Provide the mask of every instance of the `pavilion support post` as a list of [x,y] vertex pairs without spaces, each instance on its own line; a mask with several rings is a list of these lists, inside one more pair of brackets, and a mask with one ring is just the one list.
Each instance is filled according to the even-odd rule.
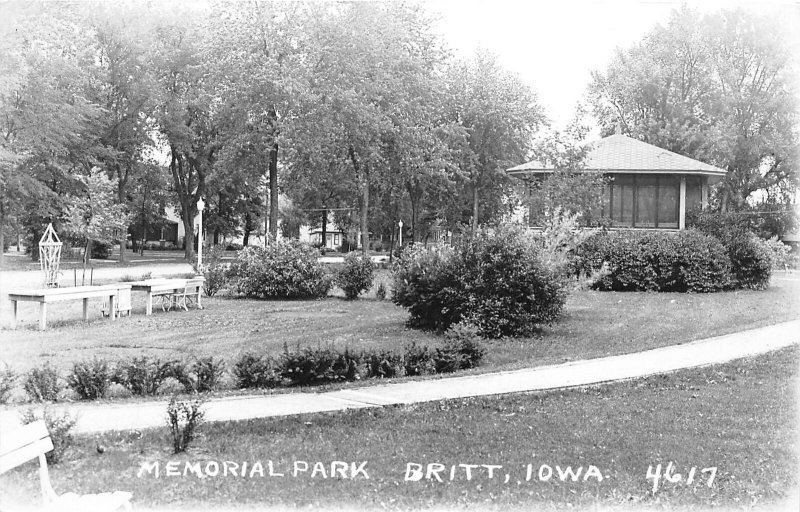
[[705,178],[701,183],[701,205],[702,209],[706,209],[708,206],[708,190],[709,192],[708,183],[708,178]]
[[685,229],[686,205],[686,176],[681,176],[680,180],[679,203],[679,229],[681,230]]

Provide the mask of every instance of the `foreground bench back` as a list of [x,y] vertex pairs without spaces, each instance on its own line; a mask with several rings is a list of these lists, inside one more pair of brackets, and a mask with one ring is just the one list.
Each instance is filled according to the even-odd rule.
[[15,430],[4,431],[0,437],[0,475],[33,459],[39,458],[39,472],[41,489],[44,502],[49,509],[56,510],[67,510],[102,511],[131,510],[130,500],[131,494],[126,492],[100,493],[102,494],[80,496],[70,492],[60,496],[51,487],[45,454],[53,449],[53,444],[44,421],[39,420]]

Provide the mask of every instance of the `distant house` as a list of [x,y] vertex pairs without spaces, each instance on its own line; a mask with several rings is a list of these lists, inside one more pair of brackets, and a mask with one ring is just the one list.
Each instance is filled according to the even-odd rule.
[[[325,248],[334,250],[343,244],[347,236],[346,232],[337,227],[334,222],[327,226],[325,237]],[[322,246],[322,228],[311,228],[308,226],[301,226],[300,231],[300,240],[304,241],[316,246]]]
[[[684,229],[686,213],[697,206],[707,207],[709,185],[719,181],[726,174],[725,170],[617,133],[593,143],[586,160],[584,172],[598,172],[613,179],[604,189],[601,217],[610,218],[614,227],[661,229]],[[527,181],[538,180],[553,172],[555,168],[533,161],[506,170],[509,175]]]

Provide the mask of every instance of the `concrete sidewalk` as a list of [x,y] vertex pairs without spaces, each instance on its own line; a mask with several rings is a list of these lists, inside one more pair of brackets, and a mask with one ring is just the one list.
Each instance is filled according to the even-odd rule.
[[[777,350],[800,342],[800,319],[762,328],[642,352],[514,371],[380,385],[321,393],[302,392],[273,395],[230,397],[211,400],[205,404],[206,421],[227,421],[406,404],[457,398],[543,390],[589,385],[675,371],[681,369],[720,363]],[[60,404],[55,407],[77,416],[76,432],[92,432],[148,428],[164,426],[167,401],[115,404]],[[18,413],[26,407],[0,411],[0,430],[18,422]]]

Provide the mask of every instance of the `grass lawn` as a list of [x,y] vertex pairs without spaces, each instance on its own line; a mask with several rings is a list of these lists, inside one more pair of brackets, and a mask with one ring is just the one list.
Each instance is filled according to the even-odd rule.
[[[167,358],[210,355],[224,358],[230,363],[244,351],[265,351],[278,356],[286,343],[290,347],[328,345],[341,349],[374,348],[399,351],[411,341],[434,346],[442,341],[434,334],[404,328],[407,312],[388,301],[377,301],[373,296],[349,302],[335,297],[314,301],[259,301],[216,297],[204,300],[205,309],[186,312],[156,312],[151,316],[144,316],[144,294],[136,292],[133,296],[134,315],[112,322],[99,318],[99,299],[91,304],[95,321],[81,323],[81,301],[53,304],[49,310],[49,330],[42,332],[35,330],[38,304],[20,303],[20,312],[25,322],[19,330],[0,330],[3,352],[0,359],[20,371],[48,362],[66,371],[74,362],[98,356],[113,360],[146,354]],[[709,294],[631,293],[579,291],[571,295],[563,319],[534,338],[488,341],[487,357],[479,371],[519,368],[650,349],[798,318],[800,311],[800,280],[776,280],[767,291],[743,291]]]
[[[133,491],[136,510],[148,508],[246,508],[257,506],[377,509],[457,508],[506,509],[521,507],[558,510],[570,507],[729,509],[771,506],[783,510],[798,510],[797,390],[800,349],[793,347],[751,359],[591,388],[439,402],[419,405],[201,426],[201,436],[187,454],[172,456],[166,428],[137,433],[113,433],[79,438],[62,463],[52,467],[51,474],[56,491],[96,492],[113,488]],[[177,462],[181,474],[186,462],[199,463],[203,473],[228,460],[251,468],[260,460],[266,476],[246,471],[244,476],[165,476],[169,461]],[[39,491],[35,463],[0,478],[8,500],[32,501]],[[405,481],[408,464],[442,464],[441,482],[432,479]],[[332,479],[330,461],[363,463],[369,479],[349,468]],[[657,491],[653,492],[654,479],[647,477],[649,466],[662,465]],[[583,472],[576,482],[558,476],[567,466]],[[160,478],[147,471],[138,476],[143,462],[160,464]],[[682,479],[670,483],[663,474],[670,462]],[[308,470],[293,476],[295,461],[308,462]],[[281,476],[269,476],[269,461]],[[472,464],[470,480],[461,464]],[[487,468],[478,465],[496,465],[491,479]],[[688,474],[694,466],[694,482],[687,484]],[[106,446],[105,454],[97,454],[96,445]],[[711,473],[700,470],[717,468],[709,488]],[[322,462],[313,476],[314,462]]]
[[[118,251],[114,251],[107,259],[90,259],[88,267],[101,268],[106,268],[122,266],[143,266],[160,263],[184,262],[184,252],[176,250],[162,251],[152,250],[145,250],[143,256],[126,249],[126,262],[121,265],[118,260],[119,256]],[[29,254],[12,250],[5,253],[3,265],[0,270],[31,270],[38,271],[41,263],[32,260]],[[76,255],[69,258],[63,256],[59,267],[62,271],[67,270],[71,273],[73,268],[83,269],[82,256]]]

